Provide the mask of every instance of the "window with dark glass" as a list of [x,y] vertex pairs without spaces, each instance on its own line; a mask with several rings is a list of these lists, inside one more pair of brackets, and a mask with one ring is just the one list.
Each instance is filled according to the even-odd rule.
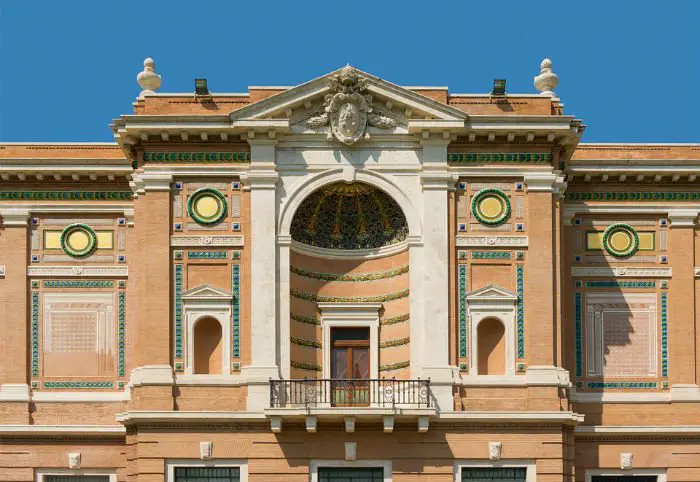
[[384,470],[380,467],[373,468],[318,468],[318,482],[383,482],[384,478]]
[[175,482],[240,482],[240,467],[176,467],[174,471]]
[[483,467],[475,468],[463,467],[461,473],[461,478],[462,482],[468,481],[471,482],[526,482],[527,469],[522,467],[510,467],[506,468],[490,467]]
[[331,328],[331,383],[332,401],[333,405],[369,405],[369,377],[370,373],[369,338],[369,328]]
[[593,476],[591,480],[593,482],[657,482],[657,476],[647,476],[621,475],[619,476]]
[[44,482],[109,482],[110,478],[108,475],[78,475],[67,474],[63,475],[46,475],[42,478]]

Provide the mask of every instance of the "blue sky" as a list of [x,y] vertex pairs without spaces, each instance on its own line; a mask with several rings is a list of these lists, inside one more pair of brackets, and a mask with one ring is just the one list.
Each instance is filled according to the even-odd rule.
[[134,79],[147,55],[153,57],[163,78],[162,92],[191,92],[194,77],[206,77],[213,92],[245,92],[248,85],[296,85],[349,63],[397,84],[449,86],[452,93],[489,92],[494,78],[506,78],[510,93],[536,93],[531,81],[543,57],[551,57],[561,81],[557,91],[567,112],[583,119],[588,126],[585,142],[700,142],[700,0],[633,0],[542,1],[504,0],[331,2],[327,1],[166,1],[0,0],[0,141],[111,141],[109,122],[123,113],[130,113],[139,88]]

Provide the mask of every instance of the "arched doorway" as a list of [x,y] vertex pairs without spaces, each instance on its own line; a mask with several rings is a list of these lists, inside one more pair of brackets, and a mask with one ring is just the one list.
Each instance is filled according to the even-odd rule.
[[501,321],[495,318],[486,318],[480,322],[477,328],[478,375],[504,375],[506,371],[505,327]]
[[222,374],[222,329],[220,323],[214,317],[204,317],[196,322],[194,329],[194,374]]

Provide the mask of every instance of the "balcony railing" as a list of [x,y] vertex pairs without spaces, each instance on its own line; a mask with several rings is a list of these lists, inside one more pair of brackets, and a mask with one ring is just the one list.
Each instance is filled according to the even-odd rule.
[[410,408],[431,408],[431,402],[430,379],[407,380],[385,379],[310,379],[270,380],[270,408],[321,407],[372,407],[393,408],[397,407]]

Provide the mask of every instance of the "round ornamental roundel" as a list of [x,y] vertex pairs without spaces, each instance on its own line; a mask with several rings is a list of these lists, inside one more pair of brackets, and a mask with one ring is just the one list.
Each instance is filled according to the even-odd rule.
[[474,217],[481,223],[485,225],[498,225],[504,222],[509,218],[511,211],[510,201],[505,193],[499,189],[489,188],[480,190],[472,197],[471,210]]
[[189,215],[198,223],[204,225],[210,225],[218,223],[226,216],[227,210],[226,200],[223,194],[218,190],[211,188],[201,188],[194,192],[189,198],[187,205]]
[[79,223],[68,225],[62,232],[60,238],[60,244],[65,253],[75,258],[84,258],[89,256],[94,252],[97,247],[97,236],[93,229],[88,225]]
[[639,247],[639,238],[635,230],[630,226],[626,224],[614,224],[607,227],[603,234],[603,248],[611,255],[620,258],[628,257],[636,253]]

